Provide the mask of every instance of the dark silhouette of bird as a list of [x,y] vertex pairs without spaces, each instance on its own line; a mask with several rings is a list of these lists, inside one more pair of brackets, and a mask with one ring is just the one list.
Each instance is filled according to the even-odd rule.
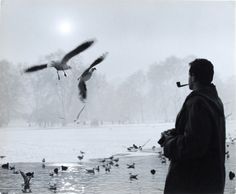
[[34,172],[29,172],[25,173],[25,175],[29,177],[34,178]]
[[9,163],[5,163],[7,164],[3,164],[2,167],[4,169],[9,169]]
[[118,162],[119,160],[119,158],[115,158],[114,160],[113,158],[113,161]]
[[58,79],[59,81],[60,79],[59,73],[58,71],[62,71],[64,72],[64,76],[67,76],[65,72],[65,70],[71,69],[71,66],[67,65],[67,62],[73,57],[84,51],[91,46],[94,42],[94,40],[89,40],[91,41],[87,41],[81,44],[73,50],[66,54],[62,59],[63,60],[56,61],[52,61],[47,64],[37,65],[30,67],[24,70],[25,73],[29,73],[44,69],[48,67],[54,67],[57,71]]
[[6,157],[7,156],[0,156],[0,159],[2,159]]
[[161,159],[161,163],[166,163],[166,158],[163,156]]
[[87,173],[91,174],[95,174],[95,169],[93,168],[91,169],[85,169]]
[[152,150],[155,151],[156,147],[157,146],[152,146]]
[[127,164],[127,168],[135,168],[135,163],[131,164]]
[[138,149],[138,146],[134,144],[133,143],[133,148]]
[[138,174],[134,175],[131,173],[128,174],[130,175],[129,179],[132,180],[136,179],[137,181],[138,177],[137,179]]
[[154,175],[156,172],[155,168],[154,170],[153,168],[150,172],[152,172],[150,173]]
[[78,159],[81,160],[84,158],[84,155],[79,156],[81,155],[77,156]]
[[20,173],[22,176],[24,180],[23,188],[22,192],[31,192],[30,185],[30,181],[32,177],[26,176],[26,174],[24,172],[20,171]]
[[107,54],[106,52],[105,54],[104,54],[96,59],[81,75],[78,79],[79,81],[79,82],[78,86],[80,99],[83,103],[84,101],[87,97],[87,92],[86,81],[88,81],[91,77],[93,73],[96,69],[94,66],[98,65],[100,63],[104,60]]
[[102,159],[103,160],[99,161],[103,163],[106,162],[106,159]]
[[235,173],[231,171],[229,173],[229,179],[232,180],[234,179],[235,175]]
[[80,152],[83,156],[85,153],[84,151],[80,151]]
[[97,170],[99,172],[100,171],[100,167],[98,166],[94,169]]
[[61,169],[62,167],[62,171],[65,171],[69,168],[67,166],[63,166],[62,164]]
[[57,168],[55,168],[54,171],[55,174],[58,174],[59,169]]
[[15,166],[9,166],[10,171],[11,170],[15,170]]
[[46,160],[45,159],[44,157],[42,160],[42,161],[44,164]]
[[108,164],[112,166],[114,165],[114,162],[113,161],[109,161]]
[[105,164],[105,172],[110,172],[111,167],[108,163],[106,166]]
[[236,139],[236,138],[230,138],[231,144],[234,144]]

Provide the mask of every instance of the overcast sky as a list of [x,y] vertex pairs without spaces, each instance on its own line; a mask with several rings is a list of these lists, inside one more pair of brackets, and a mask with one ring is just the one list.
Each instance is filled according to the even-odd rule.
[[40,57],[54,52],[60,49],[65,51],[69,51],[85,40],[95,38],[97,41],[95,45],[81,55],[81,59],[85,64],[89,64],[96,57],[107,51],[110,53],[107,58],[98,68],[100,73],[104,73],[110,79],[127,76],[140,69],[146,70],[150,64],[164,60],[168,57],[173,55],[177,57],[183,58],[189,55],[193,55],[200,58],[207,58],[214,63],[216,72],[224,79],[236,72],[234,68],[236,59],[235,54],[235,3],[223,1],[169,1],[147,0],[53,0],[1,0],[0,31],[0,59],[6,59],[15,63],[22,63],[33,64],[37,62]]

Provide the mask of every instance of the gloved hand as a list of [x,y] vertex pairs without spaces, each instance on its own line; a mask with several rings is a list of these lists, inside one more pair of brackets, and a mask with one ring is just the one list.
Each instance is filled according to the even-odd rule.
[[176,134],[176,133],[175,129],[170,129],[161,133],[161,137],[158,141],[158,145],[159,143],[162,148],[167,140],[168,141],[171,137],[172,139]]

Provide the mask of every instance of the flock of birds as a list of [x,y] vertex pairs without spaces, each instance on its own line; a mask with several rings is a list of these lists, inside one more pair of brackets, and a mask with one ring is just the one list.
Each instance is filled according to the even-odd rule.
[[[118,168],[119,166],[119,158],[112,155],[111,157],[100,159],[98,160],[99,164],[100,165],[96,165],[92,168],[86,168],[84,169],[85,173],[90,174],[94,174],[101,171],[103,168],[105,172],[106,173],[110,173],[112,168]],[[33,177],[34,179],[34,172],[24,172],[20,170],[16,170],[15,166],[10,166],[9,162],[1,165],[2,169],[10,170],[13,171],[13,174],[20,174],[25,182],[22,185],[22,192],[24,193],[28,193],[32,192],[30,187],[31,183],[30,182]],[[51,176],[52,178],[50,182],[49,181],[49,185],[48,189],[56,193],[58,186],[57,184],[53,179],[54,176],[58,177],[59,173],[65,171],[67,171],[69,167],[67,166],[62,165],[60,166],[55,168],[49,172],[49,176]],[[167,162],[166,158],[161,150],[157,151],[157,147],[153,145],[152,150],[153,152],[158,154],[158,158],[160,159],[161,164],[166,164]],[[131,181],[138,180],[138,176],[137,172],[136,174],[129,172],[129,180]],[[135,169],[136,165],[137,164],[133,162],[129,164],[126,164],[126,168],[129,169]],[[85,156],[85,152],[84,151],[80,151],[80,155],[77,156],[78,160],[81,161],[83,160]],[[235,174],[233,171],[229,171],[229,172],[228,176],[231,181],[235,178]],[[142,146],[138,146],[134,144],[133,143],[132,148],[132,149],[136,149],[141,151]],[[46,161],[44,157],[42,160],[42,169],[46,168]],[[154,175],[156,174],[156,170],[151,168],[150,172],[153,176]],[[229,151],[226,151],[226,158],[228,159],[230,158]],[[233,138],[229,138],[231,139],[231,144],[235,144]],[[1,160],[7,156],[0,156]],[[229,146],[229,144],[227,144],[227,149]]]
[[[105,172],[106,173],[110,173],[112,168],[112,167],[117,168],[119,167],[119,158],[112,155],[111,157],[100,159],[98,161],[99,163],[100,164],[92,168],[85,168],[85,172],[88,174],[95,174],[96,172],[100,172],[103,168]],[[34,172],[24,172],[20,170],[16,170],[15,166],[10,166],[10,163],[6,163],[1,165],[2,169],[11,170],[13,171],[13,174],[20,174],[25,182],[22,185],[22,192],[25,193],[31,193],[32,191],[30,187],[31,183],[30,182],[33,177],[34,179]],[[54,168],[50,173],[49,171],[49,176],[54,177],[58,177],[59,173],[65,171],[67,171],[69,167],[67,166],[62,165],[59,167]],[[52,179],[50,180],[48,189],[55,192],[57,191],[57,183]],[[134,174],[130,172],[129,175],[129,180],[132,181],[134,180],[138,180],[138,174]],[[83,160],[85,153],[86,152],[80,151],[80,155],[77,156],[77,157],[79,161]],[[134,162],[130,164],[126,164],[126,168],[129,169],[135,169],[135,164]],[[44,157],[42,160],[42,168],[45,169],[46,167],[46,161]],[[156,172],[153,168],[150,172],[154,175]],[[3,155],[2,158],[4,158]]]
[[[119,168],[119,158],[112,155],[111,157],[100,159],[98,160],[99,164],[92,168],[85,168],[85,172],[88,174],[95,174],[96,172],[100,172],[103,168],[105,172],[106,173],[110,173],[112,168]],[[24,182],[22,185],[22,192],[27,193],[28,193],[32,192],[30,186],[30,182],[33,177],[34,179],[34,172],[24,172],[20,170],[16,170],[15,166],[11,166],[9,165],[11,164],[7,163],[1,166],[3,169],[12,170],[14,175],[15,174],[21,174],[22,178],[23,178]],[[69,167],[67,166],[62,165],[59,167],[54,168],[50,173],[49,171],[49,176],[54,177],[54,176],[58,176],[59,173],[63,171],[67,171]],[[57,190],[57,183],[53,180],[49,182],[49,190],[56,192]],[[133,173],[129,172],[129,180],[131,181],[138,180],[138,174]],[[158,156],[160,159],[162,164],[166,163],[166,159],[161,150],[158,152]],[[126,164],[126,168],[129,169],[135,169],[136,163],[133,162],[129,164]],[[84,159],[85,153],[84,151],[80,151],[80,155],[77,156],[78,160],[81,161]],[[151,140],[149,140],[142,146],[137,146],[133,143],[133,147],[141,151],[143,149],[141,149],[145,144]],[[42,160],[42,169],[46,168],[46,161],[44,157]],[[156,169],[151,169],[150,172],[153,176],[156,172]],[[152,150],[154,152],[156,151],[156,147],[154,146],[153,145]],[[5,156],[0,156],[1,159],[5,158]]]
[[[73,68],[67,64],[70,59],[77,55],[78,55],[83,52],[94,44],[95,40],[88,40],[90,41],[86,41],[65,55],[61,60],[55,61],[51,61],[47,64],[35,65],[25,69],[24,72],[26,73],[30,73],[48,68],[53,67],[55,68],[57,72],[58,80],[60,80],[60,78],[59,71],[63,71],[65,78],[67,75],[65,71]],[[83,103],[87,96],[87,90],[86,83],[91,77],[93,73],[96,69],[95,66],[102,62],[105,58],[107,56],[107,52],[106,52],[95,60],[92,63],[79,77],[78,80],[79,81],[78,86],[80,98]]]

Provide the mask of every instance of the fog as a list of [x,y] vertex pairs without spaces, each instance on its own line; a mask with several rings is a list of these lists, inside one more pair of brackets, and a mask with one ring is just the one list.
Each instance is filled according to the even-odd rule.
[[[98,125],[106,123],[114,124],[156,122],[173,122],[186,96],[191,91],[187,88],[176,88],[176,81],[187,82],[188,76],[188,63],[196,58],[207,58],[214,64],[215,72],[214,82],[224,103],[227,119],[235,119],[236,82],[235,71],[235,3],[223,1],[203,1],[199,2],[191,1],[130,1],[96,1],[54,0],[50,1],[42,0],[1,0],[0,31],[0,126],[6,126],[14,120],[20,120],[31,126],[63,126],[73,123],[77,125],[91,124]],[[56,69],[51,68],[25,75],[22,70],[30,66],[48,62],[53,59],[59,59],[66,53],[88,39],[96,39],[95,45],[69,61],[72,69],[67,71],[68,76],[64,77],[61,72],[61,81],[57,79]],[[87,84],[88,96],[86,103],[80,101],[78,95],[78,83],[77,79],[83,71],[93,60],[105,52],[109,53],[106,59],[97,66],[97,70]],[[74,122],[78,114],[85,104],[85,106],[78,120]]]

